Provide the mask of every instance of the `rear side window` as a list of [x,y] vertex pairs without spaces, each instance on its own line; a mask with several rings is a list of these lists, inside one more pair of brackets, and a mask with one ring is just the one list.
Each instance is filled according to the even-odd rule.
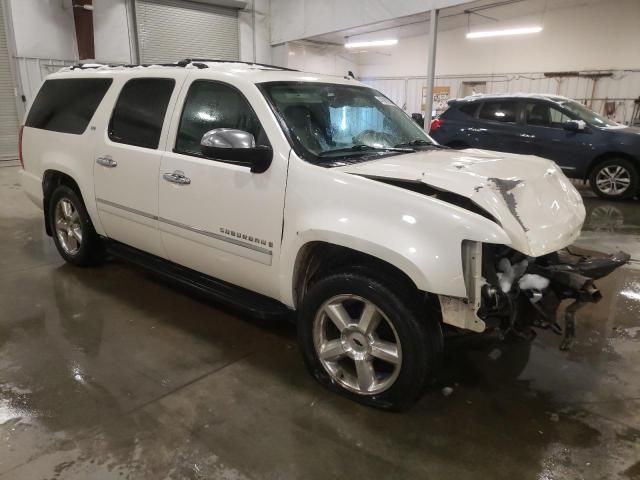
[[481,119],[506,123],[515,123],[516,119],[517,103],[513,101],[488,101],[483,103],[479,113],[479,118]]
[[465,104],[459,107],[459,111],[469,116],[474,117],[478,109],[479,104],[474,102],[474,103]]
[[30,127],[71,134],[83,134],[104,96],[112,83],[112,79],[104,78],[84,78],[82,79],[57,79],[47,80],[40,89],[29,112],[25,125]]
[[115,142],[157,150],[167,108],[175,83],[174,79],[156,78],[141,78],[128,81],[122,89],[113,112],[109,125],[109,138]]

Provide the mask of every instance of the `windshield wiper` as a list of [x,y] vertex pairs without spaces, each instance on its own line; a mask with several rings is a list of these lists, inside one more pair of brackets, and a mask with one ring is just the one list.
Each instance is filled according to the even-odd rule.
[[419,146],[427,146],[425,145],[432,146],[438,148],[442,147],[442,146],[433,142],[421,139],[417,139],[412,141],[404,143],[401,143],[394,146],[396,148],[408,147]]
[[392,147],[374,147],[369,145],[363,144],[357,144],[350,147],[330,150],[324,151],[317,154],[318,157],[321,157],[336,154],[341,154],[345,153],[348,154],[352,153],[381,152],[389,151],[393,152],[406,153],[411,153],[416,150],[409,148],[399,148],[398,146]]

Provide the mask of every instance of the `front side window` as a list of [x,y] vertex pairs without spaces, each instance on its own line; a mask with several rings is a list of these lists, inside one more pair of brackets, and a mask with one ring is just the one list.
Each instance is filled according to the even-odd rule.
[[254,136],[257,145],[269,145],[265,134],[255,113],[246,99],[238,90],[228,85],[214,81],[198,80],[190,86],[184,106],[176,139],[175,151],[183,154],[200,156],[201,152],[200,143],[203,136],[208,131],[219,128],[229,128],[241,130],[250,133]]
[[435,144],[410,117],[381,93],[368,87],[334,84],[303,82],[268,82],[260,85],[262,91],[273,106],[285,124],[287,132],[300,153],[307,159],[315,163],[330,164],[337,158],[369,155],[373,152],[410,152],[416,145]]
[[487,101],[482,104],[479,114],[480,119],[506,123],[515,123],[516,121],[517,103],[513,101]]
[[591,125],[604,128],[611,127],[619,127],[621,125],[591,110],[578,102],[571,100],[560,102],[560,105],[574,114],[580,119]]
[[562,128],[563,124],[572,119],[558,109],[545,102],[530,102],[525,105],[526,121],[528,125],[558,128]]
[[550,117],[552,126],[557,127],[561,127],[565,123],[571,120],[571,118],[561,111],[553,107],[550,107]]
[[166,112],[175,84],[174,79],[154,78],[142,78],[129,80],[122,89],[110,120],[108,133],[111,140],[118,143],[153,149],[157,149]]
[[112,83],[112,78],[78,78],[76,79],[53,79],[45,81],[37,95],[26,119],[25,126],[58,132],[80,135],[85,131],[90,121],[103,98]]

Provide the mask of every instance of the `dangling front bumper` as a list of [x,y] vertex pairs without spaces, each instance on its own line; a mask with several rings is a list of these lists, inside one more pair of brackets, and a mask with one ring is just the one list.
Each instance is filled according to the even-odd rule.
[[[490,327],[497,328],[506,333],[523,336],[532,335],[531,327],[550,329],[559,334],[564,334],[560,349],[567,350],[571,347],[575,333],[575,312],[585,304],[599,302],[603,297],[593,281],[608,275],[630,260],[629,254],[621,252],[609,255],[601,254],[588,254],[568,248],[537,258],[527,257],[507,247],[484,245],[483,252],[482,270],[484,282],[481,291],[481,305],[477,315]],[[563,327],[557,322],[557,311],[561,301],[567,299],[575,300],[565,310]]]

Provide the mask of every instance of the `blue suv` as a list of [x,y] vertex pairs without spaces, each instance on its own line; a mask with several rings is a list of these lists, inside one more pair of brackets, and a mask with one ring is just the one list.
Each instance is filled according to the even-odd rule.
[[593,191],[602,198],[619,199],[632,197],[638,192],[640,165],[640,128],[628,127],[614,122],[592,111],[574,100],[555,95],[477,95],[449,101],[450,108],[432,122],[430,135],[441,144],[456,148],[474,147],[505,152],[535,155],[553,160],[560,166],[568,177],[588,180]]

